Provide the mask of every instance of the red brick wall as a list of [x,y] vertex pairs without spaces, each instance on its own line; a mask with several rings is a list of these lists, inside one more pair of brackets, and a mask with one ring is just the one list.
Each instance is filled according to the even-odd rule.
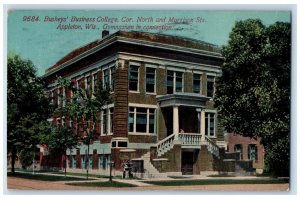
[[113,137],[127,137],[128,131],[128,79],[128,61],[125,61],[125,65],[121,66],[116,69],[116,74],[114,104],[114,113],[113,117],[114,121],[113,126],[114,124],[113,130],[114,128]]
[[257,161],[253,161],[253,167],[256,168],[263,168],[264,164],[264,149],[263,145],[260,144],[260,140],[262,139],[258,138],[257,140],[249,138],[250,137],[244,137],[240,135],[232,133],[228,133],[226,137],[227,138],[228,146],[228,152],[234,152],[234,146],[237,144],[241,144],[243,149],[243,156],[242,154],[243,160],[248,160],[248,145],[251,144],[255,144],[257,147]]

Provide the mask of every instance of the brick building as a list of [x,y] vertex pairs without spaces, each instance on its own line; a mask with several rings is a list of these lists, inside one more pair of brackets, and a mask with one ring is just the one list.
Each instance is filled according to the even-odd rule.
[[[137,32],[124,32],[120,31],[110,35],[104,30],[101,39],[94,41],[71,52],[47,70],[44,76],[49,85],[49,92],[56,104],[60,103],[57,96],[60,92],[69,97],[70,93],[63,88],[58,88],[57,81],[58,76],[74,80],[79,85],[83,84],[93,88],[96,81],[102,81],[104,85],[111,85],[113,102],[105,107],[105,111],[99,114],[102,122],[98,123],[96,129],[99,136],[89,147],[89,161],[86,161],[87,145],[81,144],[79,148],[67,150],[68,166],[69,170],[80,171],[88,167],[95,172],[105,174],[109,172],[109,164],[112,160],[115,164],[114,172],[117,174],[122,171],[122,162],[130,159],[133,162],[142,162],[143,170],[139,172],[152,177],[159,176],[190,174],[198,175],[202,172],[235,172],[236,157],[232,160],[225,151],[227,146],[225,142],[223,129],[218,123],[218,114],[214,106],[213,97],[215,90],[215,78],[221,75],[221,66],[224,60],[216,46],[200,41],[181,37],[158,34]],[[62,118],[54,118],[55,122],[68,126],[72,125],[72,121]]]

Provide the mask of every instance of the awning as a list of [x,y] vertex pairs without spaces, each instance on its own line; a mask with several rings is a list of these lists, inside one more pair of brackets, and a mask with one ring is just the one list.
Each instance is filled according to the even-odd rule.
[[175,94],[160,95],[156,97],[160,107],[164,107],[181,106],[186,106],[191,107],[202,108],[206,106],[206,102],[212,98],[206,96],[195,93],[173,93]]

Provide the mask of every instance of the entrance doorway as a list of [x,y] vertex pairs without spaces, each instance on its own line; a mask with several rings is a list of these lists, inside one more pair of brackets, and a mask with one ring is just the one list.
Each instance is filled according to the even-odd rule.
[[193,159],[194,153],[192,152],[183,151],[182,154],[182,156],[181,161],[182,159],[181,166],[181,171],[183,175],[192,175],[193,173]]

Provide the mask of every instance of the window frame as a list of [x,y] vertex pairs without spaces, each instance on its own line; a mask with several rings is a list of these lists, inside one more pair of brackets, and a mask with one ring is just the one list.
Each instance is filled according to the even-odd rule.
[[[193,72],[193,93],[199,94],[202,95],[202,90],[203,82],[202,84],[203,74],[198,72]],[[195,75],[199,75],[200,76],[199,81],[199,92],[195,92],[195,85],[194,87],[195,83],[194,85],[195,79]]]
[[[110,105],[104,107],[103,110],[102,112],[101,110],[101,120],[102,118],[101,127],[101,131],[100,135],[102,136],[113,135],[113,119],[112,120],[111,117],[113,118],[114,111],[114,104],[110,104]],[[104,132],[104,123],[105,121],[106,131],[107,132]],[[106,117],[107,118],[104,118],[104,114]],[[111,110],[113,110],[112,112],[111,114]],[[104,113],[105,110],[105,114]]]
[[[207,75],[206,90],[206,96],[212,98],[214,97],[215,93],[215,82],[216,76],[209,74]],[[209,82],[213,84],[212,87],[213,85],[212,90],[212,96],[209,96],[208,93],[208,84]],[[213,79],[213,81],[212,81],[208,79],[212,79],[208,77],[212,77]]]
[[[129,104],[128,109],[128,134],[141,135],[156,135],[156,116],[157,106],[152,105],[148,106],[146,104],[144,105],[138,104],[140,105],[133,104]],[[146,132],[141,132],[137,131],[137,108],[142,108],[146,109],[146,113],[145,111],[146,117]],[[153,132],[150,132],[150,109],[153,109],[154,111],[153,116],[154,114],[154,123]],[[131,131],[130,127],[129,118],[130,118],[129,114],[133,114],[133,131]],[[130,111],[130,108],[133,108],[133,111]]]
[[[153,66],[146,65],[145,68],[145,90],[146,94],[156,94],[156,88],[157,82],[156,78],[157,80],[156,74],[157,76],[157,68]],[[154,90],[153,92],[147,91],[147,69],[153,69],[154,71],[154,83],[153,88],[154,86]]]
[[[184,92],[184,83],[185,77],[184,79],[185,73],[185,71],[178,70],[168,69],[167,68],[166,79],[167,83],[166,81],[167,89],[167,94],[182,93]],[[172,93],[168,93],[168,72],[173,72],[173,77],[172,75],[173,80]],[[181,80],[182,80],[181,83],[181,91],[177,91],[177,85],[176,87],[177,80],[178,76],[177,78],[177,73],[182,73]]]
[[[139,84],[140,80],[140,64],[134,63],[129,63],[128,78],[128,91],[131,93],[140,93],[140,82]],[[134,66],[138,68],[137,71],[137,90],[130,90],[130,85],[131,81],[130,83],[131,79],[130,76],[131,70],[130,70],[132,65],[133,66]]]
[[[216,113],[217,115],[216,111],[205,111],[205,136],[207,136],[211,138],[216,138],[216,131],[217,123],[216,121],[217,117]],[[213,120],[214,118],[213,122],[214,120],[213,124],[214,123],[213,135],[210,134],[210,122],[212,113],[214,115]]]

